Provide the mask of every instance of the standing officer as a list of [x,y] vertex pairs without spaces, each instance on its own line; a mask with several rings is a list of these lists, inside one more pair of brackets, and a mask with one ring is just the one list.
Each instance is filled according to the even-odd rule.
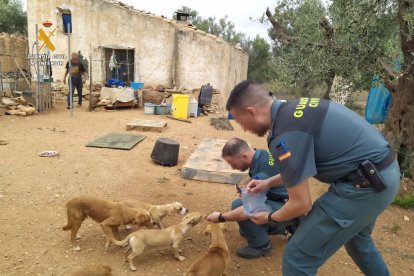
[[[238,249],[236,253],[239,257],[248,258],[256,258],[269,255],[273,249],[268,234],[273,235],[286,235],[289,231],[292,235],[297,227],[298,221],[297,219],[281,224],[268,223],[263,225],[258,225],[252,222],[245,214],[242,199],[238,198],[233,201],[231,207],[231,211],[222,214],[219,212],[213,212],[206,219],[212,222],[237,221],[239,225],[241,235],[247,239],[248,245]],[[249,176],[253,179],[266,179],[279,173],[279,169],[269,151],[256,149],[252,149],[244,140],[237,138],[231,138],[224,146],[222,150],[222,158],[234,169],[245,171],[249,169]],[[272,210],[279,210],[288,199],[287,189],[283,186],[278,186],[270,189],[266,194],[267,198],[266,203]]]
[[[66,69],[63,81],[65,85],[66,83],[66,79],[70,69],[71,76],[72,90],[72,98],[73,96],[75,87],[78,93],[78,107],[82,106],[82,89],[83,85],[85,82],[84,75],[86,72],[86,70],[83,64],[79,61],[79,57],[78,53],[74,52],[71,55],[71,67],[69,68],[69,62],[67,62],[65,69],[66,67]],[[69,90],[67,98],[67,109],[70,109],[70,104],[72,99],[72,103],[73,101],[73,97],[71,100],[70,96],[71,94]]]
[[[268,146],[273,157],[278,161],[281,173],[266,180],[253,180],[246,186],[253,192],[260,192],[282,183],[287,187],[289,201],[275,212],[261,212],[250,218],[259,225],[269,221],[280,222],[306,214],[295,234],[287,245],[283,256],[282,269],[284,275],[315,275],[319,267],[343,245],[354,261],[365,275],[389,275],[389,270],[372,240],[371,235],[377,217],[393,200],[399,189],[400,177],[399,166],[387,141],[376,129],[357,114],[343,106],[327,100],[312,98],[305,98],[285,103],[278,102],[258,84],[252,81],[243,81],[234,87],[227,102],[226,108],[230,111],[234,118],[245,130],[250,131],[262,137],[269,131]],[[312,204],[309,189],[309,177],[314,177],[320,181],[330,184],[329,190]]]

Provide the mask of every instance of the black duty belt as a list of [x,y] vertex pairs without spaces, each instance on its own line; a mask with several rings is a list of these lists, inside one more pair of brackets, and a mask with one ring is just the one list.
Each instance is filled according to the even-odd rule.
[[266,195],[267,199],[272,201],[279,202],[283,204],[285,204],[288,200],[288,196],[284,196],[275,194],[271,192],[268,192]]
[[347,175],[334,182],[340,182],[344,181],[346,182],[350,182],[357,188],[361,188],[372,187],[379,192],[387,189],[387,185],[379,173],[379,172],[383,170],[392,164],[395,160],[395,155],[391,148],[386,157],[381,161],[377,163],[372,162],[368,160],[362,162],[358,167],[358,168]]

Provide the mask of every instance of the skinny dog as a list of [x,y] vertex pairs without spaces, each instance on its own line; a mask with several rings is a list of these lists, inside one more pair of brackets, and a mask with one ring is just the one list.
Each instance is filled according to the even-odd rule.
[[178,202],[170,203],[172,204],[158,205],[154,205],[146,203],[131,199],[122,200],[117,201],[132,208],[142,208],[146,209],[149,213],[153,224],[158,226],[160,229],[164,229],[161,223],[161,221],[165,216],[170,215],[174,213],[177,213],[181,215],[185,215],[188,211],[188,209],[184,208],[182,204]]
[[218,223],[216,224],[208,224],[205,231],[206,235],[208,232],[211,236],[212,241],[208,251],[205,255],[200,258],[193,263],[185,274],[185,276],[217,276],[226,275],[226,269],[228,266],[230,260],[230,256],[223,232],[225,229],[224,223]]
[[126,255],[131,248],[132,253],[126,257],[131,271],[136,271],[137,269],[133,264],[133,258],[143,252],[146,247],[159,247],[172,246],[174,251],[174,256],[180,261],[184,261],[185,257],[180,255],[179,245],[187,231],[201,220],[202,216],[199,212],[195,212],[186,215],[179,224],[173,225],[164,229],[140,229],[128,235],[124,240],[120,241],[113,239],[111,240],[114,244],[122,246],[126,243],[129,242]]
[[[100,224],[104,232],[107,241],[105,245],[105,249],[108,248],[111,243],[111,239],[115,236],[119,238],[118,230],[118,226],[130,223],[140,225],[148,223],[151,221],[149,213],[144,209],[135,209],[124,205],[120,203],[104,200],[89,196],[79,196],[81,197],[76,197],[68,201],[66,205],[67,211],[67,224],[61,229],[66,230],[71,230],[71,242],[73,246],[75,245],[76,235],[83,221],[88,217],[89,217]],[[75,250],[80,250],[80,248],[76,246]]]

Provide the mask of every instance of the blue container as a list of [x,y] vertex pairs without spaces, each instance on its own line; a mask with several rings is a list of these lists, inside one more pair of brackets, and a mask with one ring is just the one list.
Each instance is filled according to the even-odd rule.
[[64,33],[69,33],[68,30],[68,23],[70,28],[70,33],[72,33],[72,25],[71,14],[64,14],[62,15],[64,28]]
[[144,87],[144,83],[142,82],[130,82],[130,87],[131,87],[135,90],[142,89]]
[[234,119],[232,114],[229,112],[228,113],[228,120],[233,120]]
[[166,105],[166,111],[167,113],[165,114],[171,114],[171,112],[172,104],[168,103]]
[[147,115],[154,115],[155,111],[155,106],[157,105],[150,103],[144,103],[144,114]]
[[389,108],[392,100],[392,96],[388,89],[381,83],[378,76],[374,76],[372,79],[365,111],[365,117],[368,122],[372,124],[382,124],[386,122],[387,117]]

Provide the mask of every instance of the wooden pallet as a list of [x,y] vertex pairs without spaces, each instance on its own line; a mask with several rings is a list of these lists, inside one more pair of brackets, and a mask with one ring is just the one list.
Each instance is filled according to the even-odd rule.
[[127,131],[132,130],[151,131],[158,132],[164,132],[167,126],[167,122],[165,121],[151,120],[146,120],[136,119],[132,121],[131,121],[126,125],[126,129]]

